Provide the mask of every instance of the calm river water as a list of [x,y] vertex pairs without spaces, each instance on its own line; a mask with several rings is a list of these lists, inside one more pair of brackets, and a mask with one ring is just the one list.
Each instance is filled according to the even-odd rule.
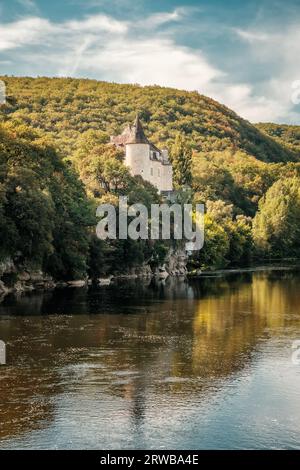
[[214,277],[191,281],[169,279],[165,282],[125,282],[99,289],[71,289],[6,299],[0,305],[0,338],[7,343],[7,366],[0,366],[0,448],[59,449],[64,448],[109,449],[155,448],[162,449],[254,449],[273,448],[300,449],[300,366],[292,361],[292,342],[300,339],[300,271],[283,269]]

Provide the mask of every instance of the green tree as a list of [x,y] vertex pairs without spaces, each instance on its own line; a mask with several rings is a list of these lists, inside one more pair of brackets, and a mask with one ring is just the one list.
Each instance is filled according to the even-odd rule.
[[291,256],[299,256],[300,254],[300,190],[300,177],[292,177],[294,178],[281,179],[274,183],[272,187],[267,192],[265,196],[260,201],[259,206],[259,210],[254,219],[253,226],[253,236],[258,251],[270,256],[280,257]]
[[199,252],[196,256],[197,263],[199,268],[204,269],[216,269],[224,267],[229,263],[226,257],[229,247],[229,241],[228,236],[224,228],[217,223],[213,219],[210,215],[206,214],[204,222],[205,222],[205,237],[204,246]]
[[48,140],[31,129],[17,123],[0,124],[0,211],[1,215],[0,232],[1,236],[0,253],[2,257],[9,256],[18,264],[22,264],[22,268],[33,266],[45,270],[58,279],[69,279],[86,276],[87,260],[89,249],[89,229],[96,221],[90,204],[86,197],[84,187],[73,170],[66,164],[49,144]]
[[114,146],[106,144],[98,144],[93,141],[89,141],[88,143],[84,143],[84,146],[78,150],[76,154],[75,165],[82,180],[90,193],[94,197],[99,197],[104,193],[113,191],[117,192],[121,190],[124,192],[128,186],[131,178],[129,170],[122,162],[123,154],[117,149]]
[[191,186],[192,182],[192,175],[191,171],[192,167],[192,151],[190,146],[185,138],[182,134],[176,134],[175,142],[172,146],[170,156],[172,162],[173,168],[173,179],[175,186],[181,188],[184,186]]

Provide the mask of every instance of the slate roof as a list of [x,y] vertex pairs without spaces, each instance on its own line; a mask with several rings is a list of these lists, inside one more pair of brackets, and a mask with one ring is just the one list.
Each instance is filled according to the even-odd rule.
[[162,160],[162,152],[152,143],[148,139],[145,134],[140,120],[138,115],[137,115],[133,124],[128,124],[121,134],[117,136],[111,136],[110,140],[114,145],[123,147],[127,144],[146,144],[150,145],[151,150],[159,154],[157,155],[152,155],[149,157],[153,160],[159,160],[164,165],[170,165],[169,159],[166,161]]
[[115,144],[115,145],[119,145],[123,146],[127,144],[138,144],[143,143],[151,145],[155,150],[159,152],[159,151],[147,138],[145,134],[141,123],[138,115],[137,115],[133,124],[129,124],[120,135],[111,137],[111,142]]

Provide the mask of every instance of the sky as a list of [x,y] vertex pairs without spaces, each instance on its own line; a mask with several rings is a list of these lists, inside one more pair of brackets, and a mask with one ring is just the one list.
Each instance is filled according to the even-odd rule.
[[0,75],[35,76],[67,76],[145,85],[153,84],[200,92],[226,105],[251,122],[272,122],[300,124],[300,0],[186,0],[33,0],[0,0]]

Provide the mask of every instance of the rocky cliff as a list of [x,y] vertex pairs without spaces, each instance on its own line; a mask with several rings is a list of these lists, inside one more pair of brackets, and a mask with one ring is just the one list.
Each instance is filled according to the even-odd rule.
[[[88,285],[93,280],[84,279],[65,281],[56,281],[50,276],[39,270],[23,266],[16,266],[12,259],[8,258],[0,262],[0,300],[10,293],[24,293],[36,290],[45,290],[52,289],[56,287],[63,287],[67,286],[74,287],[82,287]],[[122,275],[119,274],[106,276],[95,281],[100,285],[106,285],[111,283],[114,277],[127,279],[134,278],[149,278],[153,276],[161,278],[165,278],[169,276],[185,276],[187,273],[187,256],[185,250],[181,249],[170,249],[164,264],[154,269],[151,268],[149,264],[144,263],[143,265],[132,268]]]

